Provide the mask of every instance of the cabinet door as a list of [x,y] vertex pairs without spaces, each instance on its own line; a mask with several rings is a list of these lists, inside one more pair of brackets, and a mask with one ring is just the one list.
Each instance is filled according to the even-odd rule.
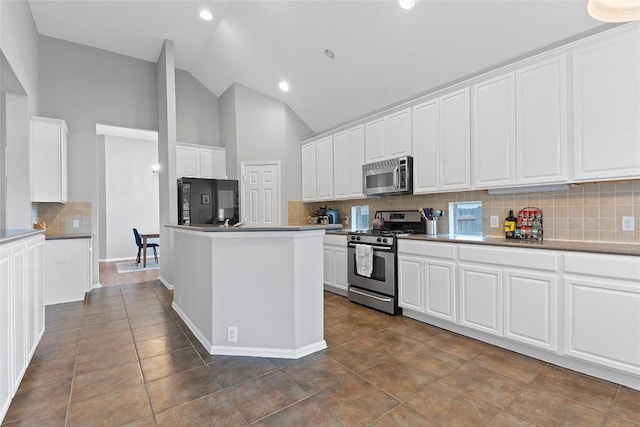
[[26,248],[27,272],[25,286],[25,324],[26,340],[25,344],[27,356],[30,361],[31,354],[35,351],[36,341],[36,321],[37,275],[36,265],[37,261],[37,243],[35,239],[30,239],[27,243]]
[[35,202],[50,202],[65,203],[67,199],[67,153],[66,124],[60,120],[32,117],[31,123],[31,200]]
[[411,155],[411,117],[410,108],[390,114],[386,119],[387,121],[387,142],[388,152],[387,156],[392,158],[397,157]]
[[13,292],[13,318],[11,323],[13,326],[13,371],[12,375],[13,385],[13,390],[17,390],[26,369],[28,361],[27,360],[27,308],[28,298],[27,287],[28,275],[27,270],[28,266],[27,261],[26,244],[22,242],[17,244],[12,248]]
[[[36,306],[35,315],[36,338],[38,342],[44,332],[45,328],[44,280],[44,254],[45,238],[41,237],[37,240],[36,251],[36,263],[35,267],[36,287],[36,295],[35,302]],[[91,262],[94,260],[90,257]]]
[[399,302],[399,306],[424,313],[423,282],[423,261],[419,258],[404,256],[398,256]]
[[557,324],[557,276],[548,274],[536,274],[524,272],[504,270],[504,336],[511,339],[544,349],[553,351],[557,351],[557,340],[556,336]]
[[200,148],[200,170],[202,178],[221,179],[227,179],[226,170],[226,150],[220,148],[212,149],[202,147],[204,148]]
[[317,166],[316,143],[312,142],[302,146],[301,151],[302,183],[302,197],[303,201],[313,201],[317,200]]
[[45,286],[44,301],[46,305],[70,302],[83,300],[87,289],[92,285],[89,270],[89,239],[62,239],[60,240],[46,240],[45,245]]
[[60,198],[63,204],[68,201],[68,147],[67,134],[63,126],[59,126],[59,138],[60,142],[59,146],[60,154],[60,168],[59,172],[60,178]]
[[514,74],[510,73],[505,75],[474,85],[474,120],[473,124],[474,132],[473,144],[474,174],[474,187],[487,188],[515,184],[516,180],[515,127],[515,97]]
[[317,153],[317,178],[318,200],[328,200],[333,199],[333,137],[330,136],[317,141],[316,145]]
[[369,163],[384,159],[387,155],[386,140],[386,131],[385,118],[383,117],[367,123],[365,125],[365,163]]
[[439,143],[440,155],[439,161],[441,166],[440,173],[440,188],[444,190],[467,189],[471,186],[470,175],[470,132],[469,89],[466,88],[440,98],[440,139]]
[[198,148],[189,146],[176,145],[176,173],[177,177],[200,177],[200,157]]
[[334,282],[336,287],[342,289],[346,291],[348,287],[348,256],[346,247],[344,248],[336,248],[334,251]]
[[349,157],[349,134],[345,131],[333,135],[333,154],[334,160],[333,164],[334,168],[334,197],[337,199],[349,199],[351,175],[351,160]]
[[500,269],[460,264],[460,324],[478,330],[495,335],[502,336],[502,273]]
[[439,100],[435,99],[426,103],[413,107],[413,151],[414,155],[413,162],[413,173],[414,181],[413,186],[415,194],[433,192],[438,190],[438,179],[440,168],[438,144],[439,138]]
[[425,313],[447,320],[454,322],[456,321],[456,297],[455,264],[448,262],[434,262],[427,260],[425,264],[425,275],[426,279],[425,288]]
[[623,177],[638,177],[640,168],[640,107],[640,40],[640,31],[635,27],[628,31],[597,41],[575,51],[573,55],[573,90],[575,149],[575,180],[609,179]]
[[331,247],[323,246],[323,284],[332,286],[335,282],[334,265],[334,251]]
[[565,292],[564,297],[564,346],[566,354],[577,358],[635,374],[640,376],[640,287],[637,282],[631,282],[583,277],[565,276],[564,287]]
[[563,56],[516,71],[516,82],[517,142],[516,146],[517,162],[517,183],[522,184],[556,183],[567,181],[567,155],[566,60]]
[[356,198],[363,197],[362,165],[364,164],[365,149],[364,136],[364,127],[361,125],[347,131],[348,137],[348,148],[347,153],[349,165],[349,179],[348,194],[349,198]]
[[12,368],[13,348],[12,343],[13,317],[12,290],[13,280],[11,254],[11,247],[4,247],[0,249],[0,420],[8,409],[13,395],[13,373]]

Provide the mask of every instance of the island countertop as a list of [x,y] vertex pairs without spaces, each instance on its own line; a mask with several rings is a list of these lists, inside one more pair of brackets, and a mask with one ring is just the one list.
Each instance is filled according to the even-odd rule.
[[340,224],[314,225],[276,226],[242,226],[238,227],[230,226],[203,225],[198,224],[194,225],[166,225],[166,227],[179,229],[203,232],[276,232],[299,231],[319,230],[323,229],[328,231],[331,230],[339,230],[344,227]]
[[0,229],[0,243],[8,243],[12,241],[24,238],[30,236],[43,233],[45,232],[45,230],[35,229]]

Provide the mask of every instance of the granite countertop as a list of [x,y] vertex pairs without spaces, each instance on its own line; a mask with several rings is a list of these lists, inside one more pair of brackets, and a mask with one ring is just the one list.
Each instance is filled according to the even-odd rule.
[[187,226],[183,225],[165,225],[166,227],[187,230],[205,232],[271,232],[294,231],[303,231],[324,229],[325,231],[342,229],[342,225],[338,224],[328,224],[326,225],[310,225],[288,226],[259,227],[243,226],[238,227],[226,226],[228,227],[211,225],[191,225]]
[[24,229],[0,229],[0,243],[7,243],[11,241],[17,240],[37,234],[44,233],[44,230]]
[[605,254],[640,256],[640,244],[628,243],[618,243],[587,241],[575,241],[557,240],[531,241],[511,239],[507,239],[499,237],[479,236],[475,237],[467,236],[460,236],[445,234],[440,234],[436,235],[412,235],[400,237],[401,239],[418,240],[438,242],[446,242],[487,245],[523,248],[530,248],[551,250],[568,251],[587,252]]

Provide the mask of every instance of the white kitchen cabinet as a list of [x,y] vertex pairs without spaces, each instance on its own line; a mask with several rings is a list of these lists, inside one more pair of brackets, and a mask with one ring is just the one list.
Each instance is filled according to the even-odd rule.
[[3,419],[15,394],[44,331],[44,304],[39,296],[43,277],[42,266],[44,235],[38,234],[0,245],[0,421]]
[[543,61],[516,71],[516,153],[517,157],[516,180],[518,185],[560,183],[568,182],[567,131],[567,82],[566,59],[564,55]]
[[302,200],[306,202],[317,200],[317,161],[316,142],[314,141],[302,145],[301,150],[302,186]]
[[329,136],[318,140],[316,143],[317,147],[317,196],[318,200],[329,200],[333,199],[334,192],[333,171],[333,136]]
[[573,52],[573,75],[574,153],[575,181],[587,181],[598,179],[635,178],[640,176],[640,98],[640,31],[636,25],[626,30],[609,35],[586,44]]
[[68,175],[67,136],[68,130],[65,120],[60,120],[32,116],[30,121],[31,135],[31,201],[36,202],[51,202],[66,203],[68,198]]
[[226,168],[226,149],[219,147],[200,147],[200,170],[202,178],[219,179],[227,179]]
[[502,271],[498,268],[463,264],[459,264],[460,288],[460,315],[459,320],[461,325],[495,335],[502,336]]
[[326,290],[338,293],[342,295],[346,295],[348,286],[347,247],[347,237],[343,235],[326,234],[324,238],[323,251],[323,272],[324,270],[323,282]]
[[565,269],[564,286],[564,344],[565,354],[573,357],[635,374],[640,376],[640,257],[569,253],[564,256]]
[[176,174],[178,178],[183,177],[208,178],[226,179],[226,149],[222,147],[216,147],[193,144],[181,143],[176,143]]
[[557,348],[557,275],[534,272],[530,270],[517,270],[505,269],[504,274],[504,336],[513,340],[555,352]]
[[63,239],[45,240],[45,263],[44,304],[48,305],[83,300],[86,292],[91,291],[91,238],[79,238],[75,239]]
[[474,85],[473,90],[474,99],[473,112],[473,129],[474,187],[483,188],[515,184],[516,180],[516,157],[515,134],[516,123],[515,106],[515,77],[512,72]]
[[455,245],[426,242],[400,240],[398,244],[398,256],[399,306],[452,322],[456,321],[456,286],[455,265],[456,249]]
[[353,199],[363,197],[362,172],[362,166],[364,163],[364,127],[359,125],[333,135],[333,157],[334,161],[333,166],[334,175],[333,179],[334,187],[334,195],[335,199]]
[[567,161],[566,60],[563,55],[537,63],[474,85],[473,128],[474,188],[489,188],[539,184],[560,183],[567,181]]
[[469,189],[471,184],[470,157],[471,149],[470,132],[469,89],[465,88],[413,107],[413,141],[414,163],[414,193],[417,194]]
[[369,163],[386,159],[404,156],[411,155],[411,114],[410,109],[404,109],[390,114],[384,117],[373,120],[365,124],[365,163]]

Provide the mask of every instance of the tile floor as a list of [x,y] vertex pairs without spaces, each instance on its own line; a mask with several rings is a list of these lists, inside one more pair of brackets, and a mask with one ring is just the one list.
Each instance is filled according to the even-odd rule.
[[640,426],[640,392],[589,377],[510,352],[403,317],[392,317],[352,304],[342,297],[325,292],[325,324],[328,349],[297,361],[208,355],[169,306],[173,295],[157,281],[94,289],[84,302],[46,307],[46,331],[2,425],[13,426],[181,426],[185,425],[234,426],[598,426]]

